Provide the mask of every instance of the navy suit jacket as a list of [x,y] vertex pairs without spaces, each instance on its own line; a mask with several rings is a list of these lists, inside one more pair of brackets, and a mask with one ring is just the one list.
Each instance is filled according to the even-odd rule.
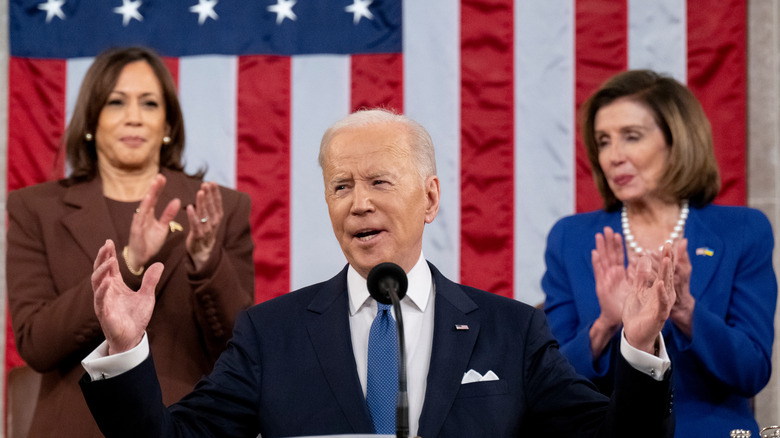
[[[755,437],[759,433],[749,399],[765,386],[770,376],[777,286],[772,264],[773,236],[769,221],[760,211],[748,208],[709,205],[703,208],[691,208],[683,234],[688,240],[688,253],[692,266],[690,290],[696,302],[693,318],[693,338],[689,338],[668,321],[663,331],[666,346],[675,369],[675,400],[677,437],[727,436],[732,429],[750,429]],[[620,212],[605,212],[601,210],[563,218],[555,225],[549,235],[546,255],[547,271],[542,282],[547,298],[545,307],[552,331],[561,344],[561,350],[580,373],[596,382],[605,393],[611,392],[618,341],[617,334],[598,361],[593,361],[588,331],[600,312],[591,259],[591,250],[595,248],[595,234],[607,226],[622,234]]]
[[[261,432],[263,438],[326,434],[374,433],[357,373],[349,331],[346,269],[329,281],[310,286],[253,307],[239,317],[228,350],[219,358],[213,372],[199,383],[194,392],[166,411],[160,401],[151,358],[127,373],[107,380],[91,381],[85,374],[81,388],[102,431],[109,437],[253,437]],[[422,437],[463,437],[574,436],[578,437],[607,436],[663,437],[672,435],[670,378],[658,382],[623,362],[619,367],[620,388],[611,401],[577,373],[559,352],[542,311],[519,302],[451,282],[431,265],[435,290],[435,317],[432,353],[418,435]],[[464,373],[471,368],[483,374],[491,369],[500,379],[496,381],[461,384]],[[467,325],[469,330],[455,330],[456,325]]]

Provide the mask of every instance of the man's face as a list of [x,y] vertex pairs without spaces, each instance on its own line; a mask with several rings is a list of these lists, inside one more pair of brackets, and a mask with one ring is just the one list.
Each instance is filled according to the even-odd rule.
[[365,127],[344,129],[332,139],[325,155],[323,174],[325,186],[325,196],[334,232],[349,263],[365,278],[373,267],[382,262],[395,262],[408,273],[420,257],[424,225],[433,221],[438,211],[440,190],[438,177],[431,176],[421,179],[407,141],[405,127],[397,123],[384,123]]

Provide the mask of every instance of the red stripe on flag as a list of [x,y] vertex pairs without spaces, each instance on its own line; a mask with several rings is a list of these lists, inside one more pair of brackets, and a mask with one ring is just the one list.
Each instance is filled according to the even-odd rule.
[[175,83],[178,88],[179,76],[179,58],[171,57],[164,57],[163,60],[164,64],[166,65],[172,76]]
[[[59,60],[39,60],[10,57],[9,61],[8,132],[7,167],[7,190],[10,191],[49,180],[62,177],[63,166],[57,164],[57,155],[65,121],[65,95],[66,62]],[[16,349],[10,318],[7,312],[6,325],[6,344],[5,371],[24,364]]]
[[290,287],[290,149],[291,105],[291,61],[289,57],[269,56],[243,56],[238,58],[237,127],[237,189],[249,194],[252,199],[252,209],[250,221],[255,248],[254,253],[256,302],[261,302],[288,292]]
[[576,211],[580,212],[593,210],[603,207],[603,201],[593,181],[591,169],[579,129],[580,109],[585,100],[606,80],[613,75],[626,69],[628,65],[628,11],[626,1],[602,0],[577,0],[575,8],[575,89],[576,121],[577,126],[575,155]]
[[53,179],[61,178],[63,174],[63,166],[55,166],[59,144],[65,125],[65,95],[66,62],[61,60],[39,60],[11,57],[9,61],[8,163],[7,187],[9,191]]
[[514,124],[513,45],[513,0],[494,0],[490,1],[462,1],[461,6],[461,187],[461,242],[460,279],[462,283],[509,297],[513,297],[514,229]]
[[716,201],[721,204],[744,205],[746,201],[745,175],[746,171],[746,113],[747,83],[746,38],[747,6],[744,0],[733,0],[718,3],[716,8],[708,0],[688,0],[687,7],[688,85],[701,103],[712,125],[714,144],[722,182],[722,190]]
[[381,107],[394,110],[399,113],[403,112],[403,58],[401,54],[367,54],[351,56],[351,107],[352,111],[364,108]]

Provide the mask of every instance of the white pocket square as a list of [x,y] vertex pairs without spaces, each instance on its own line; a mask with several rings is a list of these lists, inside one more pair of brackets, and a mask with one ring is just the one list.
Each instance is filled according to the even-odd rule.
[[484,376],[478,372],[470,368],[470,370],[464,374],[461,384],[465,384],[478,382],[491,381],[499,380],[498,376],[490,369]]

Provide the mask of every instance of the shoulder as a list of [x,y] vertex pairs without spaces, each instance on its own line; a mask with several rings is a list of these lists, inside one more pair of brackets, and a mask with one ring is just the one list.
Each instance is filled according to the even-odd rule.
[[599,230],[607,224],[620,216],[620,211],[610,212],[599,209],[591,212],[579,213],[563,217],[556,222],[553,227],[551,232],[562,232],[570,230],[580,231],[581,230]]
[[436,300],[445,299],[464,314],[479,310],[482,315],[490,315],[490,318],[498,317],[503,321],[503,317],[515,318],[519,317],[524,319],[539,310],[532,306],[514,299],[506,297],[473,287],[454,282],[441,274],[436,267],[429,263],[436,286]]
[[[174,192],[183,191],[193,195],[200,189],[203,179],[196,176],[192,176],[180,171],[175,171],[168,169],[163,169],[162,172],[165,175],[168,182]],[[221,197],[224,205],[229,209],[233,206],[245,204],[249,206],[250,200],[249,195],[234,189],[219,185]]]
[[691,214],[698,218],[708,226],[717,232],[726,234],[735,232],[740,233],[745,230],[753,232],[762,231],[771,233],[771,226],[768,218],[763,212],[757,209],[743,206],[724,206],[711,204],[704,207],[691,210]]
[[292,314],[302,315],[308,312],[321,313],[325,311],[341,297],[347,295],[346,266],[343,270],[329,280],[307,286],[284,294],[254,306],[247,310],[252,318],[256,317],[274,320],[280,318],[289,319]]
[[50,181],[37,184],[17,189],[9,192],[9,196],[20,197],[45,196],[51,196],[51,194],[59,194],[67,191],[68,187],[65,182],[65,180],[58,180],[56,181]]
[[8,193],[7,201],[9,210],[21,204],[50,204],[53,199],[59,199],[63,198],[68,189],[63,180],[46,182],[14,190]]

